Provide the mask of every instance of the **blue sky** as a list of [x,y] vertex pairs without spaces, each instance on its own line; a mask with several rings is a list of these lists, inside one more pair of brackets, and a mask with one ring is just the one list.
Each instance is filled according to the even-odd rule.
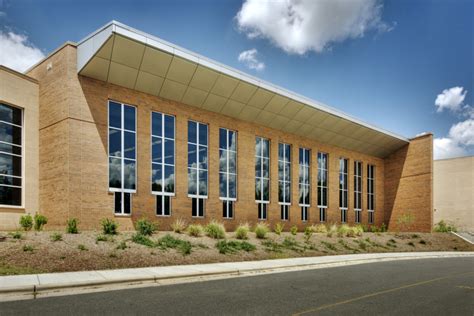
[[[424,131],[435,133],[438,157],[474,155],[474,129],[472,112],[474,85],[473,72],[474,2],[468,0],[434,1],[398,0],[394,1],[356,0],[361,6],[339,11],[327,5],[313,5],[314,1],[306,7],[294,7],[294,12],[301,12],[302,19],[314,14],[319,22],[311,22],[299,34],[307,45],[286,47],[285,40],[278,39],[279,33],[285,34],[285,28],[268,28],[269,21],[255,13],[256,0],[247,1],[251,13],[240,21],[236,16],[246,2],[241,0],[173,1],[90,1],[46,1],[0,0],[0,24],[4,39],[8,32],[23,36],[23,44],[38,49],[46,55],[67,40],[77,41],[109,21],[114,19],[231,66],[341,110],[365,121],[407,137],[412,137]],[[363,17],[367,18],[366,29],[362,34],[337,34],[338,29],[362,7],[372,9]],[[238,62],[240,52],[256,49],[255,58],[266,67],[259,70],[248,68],[249,63]],[[269,11],[276,10],[276,2],[264,3]],[[445,89],[464,88],[446,91],[436,107],[435,100]],[[272,14],[272,19],[285,18],[277,15]],[[303,5],[310,0],[302,0]]]

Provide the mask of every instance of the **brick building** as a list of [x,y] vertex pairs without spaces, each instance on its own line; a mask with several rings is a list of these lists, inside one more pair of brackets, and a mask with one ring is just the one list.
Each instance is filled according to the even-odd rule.
[[117,22],[111,22],[78,43],[66,43],[24,74],[20,74],[6,68],[0,68],[1,157],[4,167],[0,192],[0,229],[14,229],[21,214],[39,212],[49,217],[49,229],[64,227],[67,218],[77,217],[83,230],[97,228],[101,218],[115,218],[123,229],[132,229],[135,220],[144,217],[158,221],[162,230],[178,217],[190,222],[204,223],[212,219],[222,220],[230,230],[241,222],[265,221],[271,224],[284,221],[302,228],[315,222],[385,225],[396,230],[400,218],[411,218],[409,230],[430,231],[432,227],[432,134],[408,139],[362,122],[339,111],[213,61]]

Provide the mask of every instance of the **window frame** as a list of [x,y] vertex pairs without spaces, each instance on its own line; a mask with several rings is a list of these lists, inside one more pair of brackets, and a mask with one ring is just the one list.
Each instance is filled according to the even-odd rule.
[[[268,157],[263,156],[263,147],[261,148],[261,152],[258,156],[256,151],[255,154],[255,159],[260,161],[260,167],[261,165],[260,172],[261,176],[259,177],[258,178],[255,170],[255,180],[257,184],[257,180],[260,179],[261,189],[261,199],[259,200],[255,199],[256,204],[269,204],[271,199],[271,143],[270,139],[259,136],[255,136],[255,142],[257,141],[257,137],[261,141],[263,140],[268,142]],[[266,200],[262,197],[264,196],[263,191],[264,183],[263,185],[263,180],[268,180],[268,200]],[[263,167],[263,163],[264,159],[268,159],[268,178],[263,177],[263,172],[264,168]],[[255,190],[257,185],[256,183],[255,185]],[[268,210],[268,205],[267,207],[267,212]]]
[[[287,143],[279,142],[278,145],[278,201],[278,205],[291,205],[292,187],[291,189],[292,181],[292,174],[291,170],[292,166],[291,160],[292,152],[291,154],[292,149],[292,145]],[[285,190],[283,190],[283,201],[280,201],[280,183],[283,183],[283,187],[284,189],[287,182],[289,187],[289,193],[288,191],[289,196],[288,203],[286,197]],[[285,169],[285,164],[289,164],[289,169],[288,167],[289,172],[288,181],[285,180],[286,176]],[[283,146],[283,156],[284,160],[280,160],[279,151],[280,153],[280,146]],[[283,165],[283,177],[284,178],[280,179],[280,161]],[[285,148],[288,148],[289,156],[289,161],[285,161],[286,154],[285,156],[286,151]],[[288,219],[289,217],[289,209],[288,211]]]
[[[257,212],[258,212],[257,216],[259,221],[263,221],[268,219],[268,209],[269,203],[257,203]],[[266,216],[261,216],[259,215],[263,214]]]
[[372,212],[375,211],[375,165],[369,164],[367,166],[367,210]]
[[[353,188],[354,194],[354,210],[357,211],[362,211],[362,201],[363,181],[362,177],[363,173],[363,165],[362,161],[355,160],[354,163],[354,190]],[[359,173],[359,169],[358,167],[360,164],[360,175]]]
[[[303,187],[307,187],[308,195],[308,203],[301,203],[299,198],[298,201],[300,207],[305,207],[309,208],[311,205],[311,149],[300,147],[299,150],[299,167],[298,182],[299,192],[301,195],[301,188]],[[305,158],[308,157],[308,165],[306,166],[301,164],[301,155],[303,152],[303,161],[305,161]],[[306,175],[304,171],[303,172],[303,180],[302,184],[300,181],[301,175],[301,169],[305,170],[307,169]],[[305,182],[306,177],[307,179],[307,185]]]
[[[317,187],[317,199],[318,209],[325,208],[327,208],[329,203],[329,179],[328,175],[329,165],[329,154],[324,152],[318,152],[317,161],[318,172]],[[322,171],[324,171],[325,175],[326,182],[326,186],[322,185],[320,185],[319,177]],[[325,158],[325,168],[320,167],[320,156]],[[325,197],[326,203],[325,205],[320,203],[319,196],[321,196],[321,200],[325,201],[324,200],[323,195],[324,189],[326,189],[326,193]],[[321,215],[320,218],[321,220]]]
[[[218,169],[219,177],[219,199],[222,203],[223,209],[225,205],[226,210],[225,217],[223,212],[223,219],[233,219],[235,211],[235,202],[237,201],[238,191],[238,132],[224,127],[219,127],[219,146],[218,150],[219,154],[219,171]],[[226,183],[226,197],[221,196],[221,192],[220,188],[221,184],[221,174],[225,174],[227,180]],[[230,175],[235,176],[235,197],[229,197],[230,179]],[[225,171],[220,171],[220,154],[223,150],[226,154],[226,164]],[[235,153],[235,173],[230,173],[230,152]],[[235,134],[235,150],[231,150],[229,144],[229,136],[231,132]],[[225,148],[220,148],[221,138],[221,131],[225,131]]]
[[339,159],[339,206],[340,210],[346,210],[348,209],[349,201],[348,186],[349,176],[349,160],[346,158],[342,157],[340,158]]
[[2,120],[2,123],[17,127],[21,129],[21,144],[20,146],[16,144],[3,141],[0,142],[8,145],[20,147],[20,155],[12,153],[4,152],[0,152],[3,154],[20,157],[21,163],[21,171],[20,176],[8,175],[6,176],[10,177],[15,178],[20,178],[20,186],[14,185],[1,184],[0,186],[7,187],[20,188],[20,205],[8,204],[0,204],[0,207],[16,209],[21,209],[25,208],[25,185],[26,181],[25,179],[26,175],[25,170],[25,137],[26,133],[25,132],[26,128],[24,120],[25,115],[24,113],[25,109],[21,107],[11,104],[2,100],[0,103],[5,106],[19,110],[21,114],[21,126],[14,123],[7,122]]
[[[197,152],[196,156],[197,168],[193,168],[189,167],[189,151],[188,156],[187,171],[188,181],[187,196],[190,198],[202,199],[207,200],[209,193],[209,124],[190,119],[188,119],[187,140],[187,147],[189,150],[189,144],[195,145]],[[189,194],[189,173],[190,169],[196,169],[196,177],[197,183],[196,190],[196,194]],[[199,168],[199,146],[204,146],[207,150],[207,169],[203,169]],[[206,171],[207,175],[206,180],[206,195],[200,195],[199,192],[200,183],[199,174],[200,171]],[[206,145],[201,145],[199,142],[199,128],[200,124],[206,126],[207,134]],[[196,127],[196,143],[189,142],[189,122],[193,122],[197,124]],[[201,216],[195,216],[199,218],[205,216]],[[205,212],[205,207],[203,207],[203,208]]]

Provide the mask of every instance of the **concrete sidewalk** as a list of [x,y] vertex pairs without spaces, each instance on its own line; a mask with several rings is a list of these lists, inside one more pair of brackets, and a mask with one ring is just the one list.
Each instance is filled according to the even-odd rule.
[[0,301],[33,298],[40,296],[57,295],[65,295],[71,292],[86,292],[124,288],[132,286],[146,286],[198,281],[219,278],[242,276],[257,274],[283,272],[299,270],[324,268],[383,261],[405,260],[431,258],[468,257],[474,257],[474,252],[413,252],[409,253],[384,253],[362,254],[314,257],[282,259],[255,261],[169,266],[111,270],[52,273],[26,275],[4,276],[0,277]]

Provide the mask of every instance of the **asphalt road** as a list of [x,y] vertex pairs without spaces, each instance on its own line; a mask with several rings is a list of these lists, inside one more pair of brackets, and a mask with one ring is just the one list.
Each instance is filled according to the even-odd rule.
[[457,258],[453,259],[428,259],[375,263],[341,267],[264,275],[194,283],[143,288],[19,301],[0,303],[0,315],[150,315],[289,315],[296,314],[311,315],[315,314],[330,315],[346,314],[359,315],[474,315],[474,258]]

